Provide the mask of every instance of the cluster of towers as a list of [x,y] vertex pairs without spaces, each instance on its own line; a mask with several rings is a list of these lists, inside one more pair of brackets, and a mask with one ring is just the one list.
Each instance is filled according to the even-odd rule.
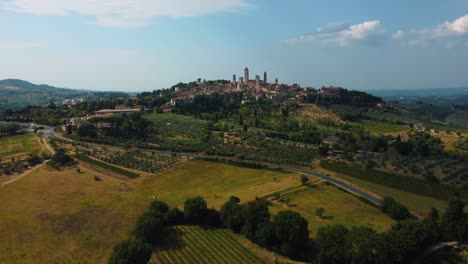
[[[261,80],[259,75],[256,75],[254,80],[251,81],[249,75],[249,69],[246,67],[244,70],[244,75],[243,77],[239,77],[239,81],[237,81],[237,77],[235,73],[233,76],[233,81],[231,82],[241,90],[244,86],[249,84],[249,82],[254,82],[257,88],[263,85],[267,85],[268,83],[268,79],[267,72],[264,72],[263,76],[263,80]],[[275,79],[275,83],[277,86],[278,82],[278,79]]]

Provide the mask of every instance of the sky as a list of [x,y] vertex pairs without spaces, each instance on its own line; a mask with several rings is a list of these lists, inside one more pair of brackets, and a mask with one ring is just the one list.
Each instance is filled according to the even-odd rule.
[[251,76],[261,75],[267,70],[270,80],[278,78],[281,83],[297,83],[303,86],[319,87],[332,85],[359,90],[468,87],[468,0],[355,0],[351,1],[323,0],[0,0],[0,79],[14,78],[61,87],[101,90],[148,91],[169,87],[176,83],[193,81],[197,79],[232,79],[233,74],[242,75],[244,67],[249,67]]

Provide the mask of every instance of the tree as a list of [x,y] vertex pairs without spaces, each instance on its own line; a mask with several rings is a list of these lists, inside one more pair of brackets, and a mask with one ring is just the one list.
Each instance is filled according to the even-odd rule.
[[282,211],[273,217],[273,226],[275,233],[276,238],[280,244],[280,249],[281,253],[286,255],[290,257],[297,257],[300,253],[302,248],[304,248],[306,244],[309,240],[309,235],[308,224],[307,220],[297,213],[289,210],[285,211]]
[[324,213],[325,213],[325,209],[323,208],[317,208],[315,212],[316,216],[320,217],[321,218],[322,218]]
[[264,222],[259,224],[256,232],[256,238],[257,244],[265,248],[272,249],[273,249],[277,242],[275,231],[273,224],[269,221],[268,222]]
[[169,206],[165,203],[161,201],[155,200],[156,201],[152,201],[152,202],[150,205],[150,211],[154,213],[166,214],[169,210]]
[[247,237],[250,241],[256,242],[256,232],[259,224],[269,221],[270,219],[267,202],[264,200],[255,200],[242,205],[242,211],[244,222],[244,224],[240,232]]
[[230,229],[235,233],[239,233],[244,223],[244,220],[241,206],[239,205],[240,201],[239,197],[231,196],[227,202],[221,207],[220,216],[223,224]]
[[403,220],[409,218],[410,214],[409,210],[406,207],[399,203],[394,200],[393,198],[389,197],[384,197],[384,198],[381,204],[381,211],[388,215],[392,218],[396,220]]
[[169,210],[166,215],[168,225],[180,225],[184,223],[184,213],[176,207]]
[[351,259],[349,255],[348,245],[347,244],[349,240],[348,239],[349,230],[342,225],[330,225],[328,226],[320,227],[317,232],[317,241],[320,247],[318,259],[320,264],[333,264],[350,263]]
[[352,259],[351,263],[356,264],[366,264],[381,263],[383,258],[382,253],[381,240],[378,234],[372,228],[366,227],[353,227],[350,231],[348,235],[348,240],[345,245],[348,245],[346,256],[347,255]]
[[443,238],[446,240],[451,240],[464,241],[468,240],[468,217],[464,212],[465,202],[457,195],[449,199],[448,207],[444,213],[442,217],[442,221],[441,225],[443,230]]
[[191,198],[187,199],[184,204],[184,217],[186,224],[202,225],[205,219],[205,215],[207,210],[207,204],[206,202],[202,197],[198,196],[199,197]]
[[149,261],[151,257],[152,251],[151,245],[145,242],[138,240],[125,240],[116,245],[113,249],[111,255],[109,259],[109,264],[145,264]]
[[300,179],[302,185],[305,185],[309,182],[309,178],[307,176],[303,175],[302,175]]
[[161,234],[165,227],[165,221],[164,217],[161,213],[157,213],[149,211],[140,216],[137,221],[133,231],[134,236],[138,239],[149,242],[153,244],[157,242]]

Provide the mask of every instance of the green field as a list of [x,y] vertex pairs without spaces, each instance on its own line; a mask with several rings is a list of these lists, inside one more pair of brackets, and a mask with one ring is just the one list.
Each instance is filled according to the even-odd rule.
[[[408,192],[441,200],[447,200],[456,193],[457,189],[449,186],[420,179],[408,176],[392,173],[381,171],[364,169],[364,168],[347,163],[323,160],[319,163],[321,167],[342,174],[366,181],[386,186]],[[468,194],[462,192],[461,194],[463,198],[468,198]]]
[[458,110],[453,113],[447,116],[445,120],[447,122],[455,123],[468,124],[468,111],[460,110]]
[[379,122],[367,120],[363,120],[355,123],[354,124],[362,127],[369,131],[369,132],[378,134],[382,133],[383,134],[390,133],[388,134],[395,133],[400,133],[410,129],[409,128],[408,126],[400,125],[392,123]]
[[153,124],[152,128],[155,130],[157,137],[165,139],[176,140],[198,140],[205,136],[207,132],[207,128],[208,122],[203,120],[197,119],[193,117],[168,113],[164,114],[150,114],[144,115],[144,118],[152,122]]
[[324,174],[329,174],[338,177],[369,191],[382,197],[387,196],[393,197],[394,199],[408,207],[411,211],[415,212],[420,215],[424,216],[429,212],[431,208],[437,208],[440,212],[444,211],[447,205],[447,201],[437,199],[425,196],[418,195],[413,193],[404,191],[400,189],[390,187],[360,179],[331,171],[325,170],[318,167],[317,172]]
[[[322,226],[333,224],[342,224],[348,227],[363,225],[371,227],[380,232],[387,231],[394,222],[377,208],[361,201],[353,195],[335,187],[322,183],[317,185],[286,193],[280,197],[289,200],[288,205],[274,201],[271,210],[273,212],[278,212],[282,210],[289,209],[298,212],[306,218],[309,223],[309,230],[312,237],[316,236],[317,229]],[[315,215],[315,209],[324,207],[325,211],[324,218],[322,219]]]
[[0,137],[0,159],[11,156],[19,156],[26,155],[30,153],[36,153],[41,151],[41,146],[35,137],[34,133],[28,133],[24,134],[6,137]]
[[231,264],[243,263],[247,264],[264,263],[259,258],[246,248],[239,242],[239,237],[226,229],[206,229],[196,226],[180,226],[174,228],[171,237],[167,238],[165,243],[157,247],[149,263],[151,264],[180,263],[195,263],[200,264],[207,263],[233,263]]

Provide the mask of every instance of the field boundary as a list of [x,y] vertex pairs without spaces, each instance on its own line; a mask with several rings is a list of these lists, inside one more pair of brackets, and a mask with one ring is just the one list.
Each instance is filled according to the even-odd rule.
[[110,171],[120,174],[132,179],[137,178],[140,176],[140,175],[130,171],[126,170],[120,168],[100,161],[90,158],[89,157],[82,154],[75,154],[73,157],[84,162],[94,165],[107,170]]

